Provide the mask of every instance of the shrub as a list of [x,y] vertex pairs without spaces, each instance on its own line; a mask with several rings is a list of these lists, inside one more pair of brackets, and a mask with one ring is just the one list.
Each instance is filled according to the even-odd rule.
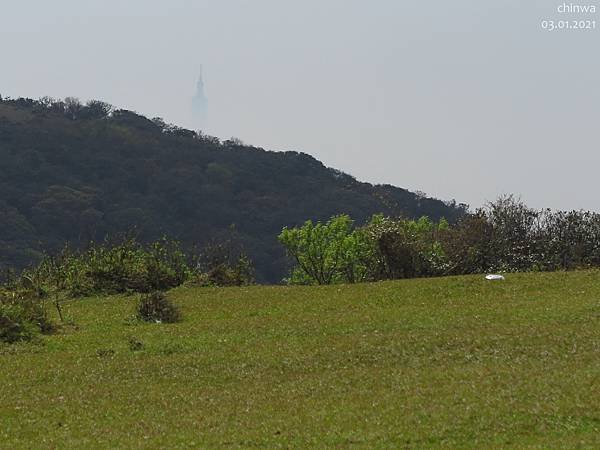
[[46,289],[54,293],[63,292],[72,297],[84,296],[92,294],[94,290],[94,286],[89,276],[87,267],[80,255],[74,252],[66,245],[61,252],[55,256],[50,256],[46,255],[37,267],[25,270],[21,276],[20,280],[28,279],[41,289]]
[[375,244],[378,264],[378,272],[376,276],[379,279],[391,279],[434,276],[443,274],[447,268],[447,257],[439,240],[440,236],[448,227],[447,221],[442,220],[436,224],[426,217],[416,220],[386,218],[382,216],[374,216],[366,228],[368,233]]
[[294,284],[329,284],[337,282],[348,282],[365,281],[370,278],[370,270],[373,266],[372,262],[373,248],[369,241],[368,237],[363,231],[354,229],[352,220],[346,215],[334,216],[326,223],[307,221],[301,227],[293,228],[284,228],[278,238],[285,248],[288,255],[295,261],[296,265],[288,282]]
[[441,238],[442,246],[448,257],[448,274],[468,274],[481,273],[489,270],[493,270],[496,262],[492,247],[493,227],[482,210],[475,213],[467,215],[459,221],[456,225],[445,230],[441,234]]
[[144,252],[142,247],[135,239],[128,239],[117,245],[106,243],[99,245],[92,245],[88,251],[81,255],[80,261],[86,268],[86,274],[96,292],[111,293],[120,293],[128,291],[143,292],[148,292],[145,276]]
[[137,338],[133,336],[130,336],[128,340],[129,349],[133,352],[140,351],[144,348],[144,345],[142,341]]
[[196,266],[197,273],[193,279],[193,283],[197,285],[208,286],[242,286],[254,284],[254,270],[252,262],[247,256],[241,247],[236,247],[231,239],[221,241],[214,241],[208,244],[200,253]]
[[189,276],[190,269],[187,263],[186,256],[181,249],[178,242],[164,238],[151,244],[146,255],[146,287],[148,291],[155,290],[165,290],[183,284]]
[[205,279],[207,285],[224,287],[229,286],[243,286],[252,284],[254,280],[253,277],[253,269],[250,260],[243,254],[234,264],[226,263],[222,263],[211,268],[205,273],[200,275],[200,279]]
[[87,250],[82,252],[72,251],[69,247],[65,247],[62,252],[53,257],[47,256],[36,268],[25,271],[24,276],[36,281],[37,284],[46,286],[50,291],[66,293],[70,297],[87,296],[95,293],[112,294],[130,292],[148,293],[157,290],[166,290],[181,285],[188,278],[190,271],[186,259],[177,242],[164,238],[146,247],[131,237],[119,243],[106,242],[99,244],[91,244]]
[[417,221],[411,220],[386,218],[380,215],[374,215],[369,225],[355,229],[352,221],[347,215],[333,217],[325,224],[308,221],[301,227],[289,229],[285,227],[279,237],[280,242],[285,246],[288,256],[292,257],[296,264],[287,282],[291,284],[311,284],[352,283],[384,279],[439,275],[447,268],[446,256],[439,241],[439,234],[448,227],[447,222],[434,223],[425,217]]
[[11,343],[23,340],[29,340],[35,336],[39,332],[45,333],[51,331],[53,327],[47,316],[43,299],[31,292],[14,292],[0,291],[0,341]]
[[27,319],[22,308],[14,304],[6,304],[0,303],[0,341],[11,343],[22,340],[30,340],[36,333],[36,328],[34,324]]
[[168,323],[174,323],[181,320],[181,315],[177,306],[173,304],[163,292],[157,291],[156,292],[141,295],[137,307],[137,318],[143,321],[149,322]]
[[332,217],[327,223],[306,221],[302,227],[289,229],[285,227],[278,237],[279,241],[285,246],[288,255],[293,258],[300,269],[314,284],[329,284],[333,282],[337,274],[343,258],[342,242],[352,231],[352,221],[347,215]]

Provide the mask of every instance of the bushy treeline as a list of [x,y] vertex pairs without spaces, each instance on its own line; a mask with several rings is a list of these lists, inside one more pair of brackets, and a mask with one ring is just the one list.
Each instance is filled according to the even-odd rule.
[[108,241],[97,244],[92,244],[84,251],[71,250],[67,247],[57,255],[45,257],[38,265],[27,269],[17,276],[7,273],[0,287],[0,341],[11,342],[29,339],[38,332],[47,332],[53,328],[47,314],[47,305],[54,305],[63,319],[59,301],[66,297],[77,297],[100,294],[136,293],[149,294],[141,298],[139,315],[145,320],[176,321],[177,312],[164,297],[158,293],[187,283],[205,286],[239,286],[253,283],[253,269],[250,261],[243,251],[229,241],[211,244],[196,254],[183,252],[178,242],[164,238],[146,246],[131,237],[112,242]]
[[24,275],[35,282],[40,288],[63,292],[72,297],[83,296],[94,294],[114,294],[128,292],[140,292],[145,293],[157,290],[164,290],[181,285],[189,276],[190,269],[186,257],[179,247],[178,242],[162,239],[149,245],[143,245],[133,238],[128,238],[119,243],[106,242],[98,244],[92,244],[85,251],[75,251],[67,247],[57,255],[44,258],[40,264],[25,271]]
[[143,244],[132,236],[111,241],[107,240],[101,243],[91,243],[86,250],[72,250],[67,246],[57,255],[47,256],[37,265],[24,270],[20,276],[6,283],[7,286],[34,286],[37,290],[49,293],[61,293],[71,297],[80,297],[94,294],[143,293],[168,290],[188,282],[220,286],[244,285],[253,283],[253,272],[252,265],[242,249],[234,249],[234,245],[228,241],[209,245],[197,252],[184,252],[178,242],[167,238],[163,238],[150,244]]
[[356,227],[347,215],[336,216],[325,223],[306,222],[303,226],[291,229],[285,228],[278,238],[296,264],[287,282],[297,284],[326,284],[342,282],[348,283],[392,279],[480,273],[495,271],[548,271],[600,266],[600,214],[583,211],[570,211],[533,210],[509,195],[465,216],[454,225],[442,220],[435,222],[425,217],[418,220],[389,218],[377,214],[364,226]]
[[286,282],[293,284],[314,284],[353,283],[386,279],[409,278],[442,274],[447,265],[439,237],[449,226],[445,219],[436,223],[425,217],[418,220],[386,218],[382,215],[375,215],[367,225],[357,228],[348,215],[332,217],[328,222],[314,224],[308,220],[303,226],[291,229],[285,228],[278,238],[296,264]]
[[567,270],[600,266],[600,214],[587,211],[553,211],[549,209],[536,210],[528,207],[511,195],[500,199],[484,208],[464,217],[456,226],[450,227],[442,238],[442,244],[448,255],[448,272],[453,274],[478,273],[489,271],[544,271]]

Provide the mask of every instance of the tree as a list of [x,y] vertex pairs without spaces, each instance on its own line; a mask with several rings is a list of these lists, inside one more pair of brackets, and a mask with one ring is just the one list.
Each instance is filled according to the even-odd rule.
[[466,215],[455,225],[447,228],[440,233],[440,239],[445,253],[448,259],[448,265],[447,274],[466,274],[481,273],[490,270],[495,265],[495,257],[492,240],[493,234],[493,226],[483,210],[479,210],[474,213]]
[[370,259],[374,254],[373,249],[364,230],[360,229],[353,229],[353,222],[347,214],[332,217],[326,224],[319,223],[315,224],[309,220],[301,227],[289,229],[285,227],[279,237],[279,241],[284,245],[289,256],[293,258],[297,264],[292,273],[291,282],[313,284],[330,284],[334,282],[344,282],[353,283],[369,279],[372,267]]
[[71,120],[75,120],[79,118],[80,113],[84,107],[78,98],[72,97],[66,97],[64,101],[65,108],[64,111],[65,117]]
[[98,100],[90,100],[85,106],[82,110],[81,114],[82,118],[89,119],[101,119],[105,118],[109,116],[113,109],[112,105]]
[[437,224],[425,216],[417,220],[387,218],[380,215],[375,215],[367,227],[368,234],[376,246],[378,266],[376,279],[392,279],[431,276],[443,274],[447,268],[447,260],[446,256],[438,237],[448,228],[448,224],[443,218]]
[[254,283],[254,270],[252,261],[248,258],[238,237],[235,227],[231,226],[226,234],[219,239],[214,239],[202,249],[195,263],[195,268],[198,273],[197,281],[203,284],[217,286],[239,286],[250,285]]

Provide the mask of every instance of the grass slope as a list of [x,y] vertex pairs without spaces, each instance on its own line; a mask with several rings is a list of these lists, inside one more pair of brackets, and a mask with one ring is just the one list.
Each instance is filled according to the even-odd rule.
[[[44,344],[0,347],[0,448],[80,448],[317,447],[398,448],[463,447],[600,448],[600,272],[592,272],[510,275],[506,282],[486,282],[481,276],[328,287],[262,287],[222,289],[179,289],[171,294],[183,310],[184,322],[175,325],[127,324],[125,320],[133,312],[133,297],[92,298],[70,303],[64,307],[79,327],[43,339]],[[143,350],[131,351],[129,341],[132,337],[143,343]]]

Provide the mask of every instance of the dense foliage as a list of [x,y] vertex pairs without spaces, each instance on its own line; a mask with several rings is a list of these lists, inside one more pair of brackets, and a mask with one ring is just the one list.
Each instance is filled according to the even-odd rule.
[[284,228],[278,238],[296,265],[292,270],[288,282],[292,284],[312,284],[353,283],[386,279],[409,278],[442,274],[447,265],[442,247],[439,241],[440,234],[448,228],[448,224],[443,218],[437,224],[425,217],[418,220],[388,218],[381,215],[374,215],[369,223],[361,227],[355,227],[351,219],[344,214],[332,218],[324,224],[307,221],[303,226],[294,228]]
[[532,270],[543,271],[566,270],[600,266],[600,214],[586,211],[553,211],[548,209],[536,210],[528,207],[510,195],[488,205],[488,207],[464,218],[455,227],[451,227],[443,237],[443,245],[448,256],[449,274],[476,273],[490,270],[501,271],[525,271]]
[[4,287],[0,287],[0,342],[7,342],[11,343],[23,340],[29,340],[39,333],[52,331],[53,326],[48,318],[44,300],[44,296],[34,289],[28,289],[20,286],[16,289],[9,289]]
[[242,286],[254,284],[254,267],[240,242],[236,242],[235,239],[222,237],[221,240],[213,239],[204,247],[195,259],[193,274],[190,283],[201,286]]
[[157,290],[165,290],[184,284],[191,270],[187,262],[188,258],[180,249],[178,243],[164,238],[148,245],[143,245],[131,237],[121,241],[92,244],[84,251],[72,250],[67,246],[58,255],[45,257],[39,265],[25,270],[24,275],[37,282],[39,286],[51,292],[60,292],[72,297],[96,294],[112,294],[128,292],[149,292]]
[[306,222],[303,226],[289,229],[285,228],[278,238],[296,264],[288,281],[292,283],[325,284],[340,282],[352,283],[357,281],[423,277],[456,274],[484,273],[490,271],[551,271],[600,266],[600,214],[583,211],[570,211],[533,210],[509,195],[451,224],[442,219],[436,223],[425,217],[418,220],[389,218],[376,214],[366,226],[354,227],[349,216],[337,216],[325,223]]
[[39,264],[26,269],[19,276],[14,276],[3,283],[7,290],[14,291],[23,285],[43,296],[77,297],[102,294],[108,295],[123,293],[148,293],[158,291],[165,291],[188,282],[196,284],[201,280],[203,285],[218,286],[245,285],[252,284],[253,265],[242,249],[237,253],[227,253],[225,258],[220,252],[229,245],[207,246],[196,254],[183,252],[178,242],[164,238],[149,244],[143,244],[131,237],[108,241],[93,243],[85,250],[76,250],[66,247],[57,255],[44,257]]
[[369,280],[372,276],[374,249],[364,230],[353,228],[353,221],[347,215],[340,215],[332,218],[324,224],[320,223],[314,224],[309,219],[303,226],[291,229],[285,228],[279,236],[280,242],[285,246],[289,256],[293,258],[296,264],[287,282],[294,284],[303,284],[307,283],[328,284],[335,282],[348,282],[352,283]]
[[140,242],[152,242],[165,235],[178,239],[186,249],[205,245],[233,224],[257,268],[256,278],[260,281],[279,282],[287,270],[285,255],[275,237],[283,227],[301,224],[308,218],[318,221],[340,214],[348,214],[361,223],[377,213],[415,217],[426,215],[435,220],[445,216],[452,223],[465,212],[464,205],[449,204],[390,186],[373,186],[325,166],[307,154],[293,152],[272,152],[244,145],[236,139],[221,142],[214,137],[168,125],[159,119],[150,120],[130,111],[112,109],[110,105],[96,101],[83,105],[71,97],[62,102],[46,98],[37,101],[26,99],[0,99],[0,267],[24,267],[42,259],[42,253],[56,254],[68,241],[74,249],[85,248],[90,241],[102,242],[107,235],[114,235],[135,227]]
[[173,323],[181,321],[181,314],[179,308],[162,292],[158,291],[151,293],[142,295],[138,301],[137,308],[136,317],[140,320],[147,322],[166,323]]

